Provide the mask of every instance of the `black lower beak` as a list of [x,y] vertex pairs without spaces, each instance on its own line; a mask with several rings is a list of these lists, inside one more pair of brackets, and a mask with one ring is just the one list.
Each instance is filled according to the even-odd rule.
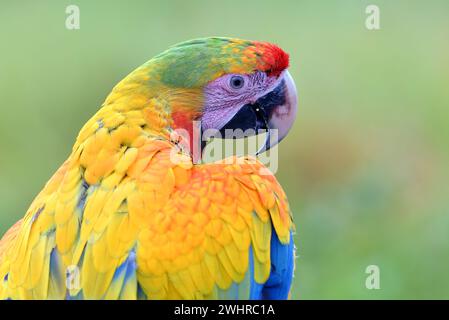
[[256,101],[256,104],[252,105],[253,112],[255,113],[256,117],[256,124],[255,128],[256,132],[258,132],[262,130],[268,130],[268,117],[265,108],[261,105],[259,105]]
[[254,104],[248,104],[243,106],[239,111],[225,126],[220,129],[221,136],[227,139],[238,139],[257,134],[258,130],[267,129],[267,120],[265,111],[256,103]]

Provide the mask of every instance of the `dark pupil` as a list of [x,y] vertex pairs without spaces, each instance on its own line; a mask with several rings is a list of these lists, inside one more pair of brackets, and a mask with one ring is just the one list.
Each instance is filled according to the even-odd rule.
[[232,86],[235,88],[240,88],[242,86],[243,82],[244,81],[240,78],[236,77],[237,78],[233,78],[232,81]]

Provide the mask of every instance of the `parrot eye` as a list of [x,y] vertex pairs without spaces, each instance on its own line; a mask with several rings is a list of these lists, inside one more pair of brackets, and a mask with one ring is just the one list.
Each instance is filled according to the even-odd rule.
[[230,85],[232,89],[241,89],[244,85],[244,78],[242,76],[236,75],[234,76],[232,76],[230,80]]

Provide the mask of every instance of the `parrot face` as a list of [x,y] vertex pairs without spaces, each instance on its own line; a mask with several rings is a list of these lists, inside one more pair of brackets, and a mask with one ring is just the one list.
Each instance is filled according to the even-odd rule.
[[[150,77],[149,87],[160,81],[163,85],[157,88],[164,95],[171,97],[171,115],[174,122],[172,127],[184,129],[192,133],[192,121],[201,121],[201,130],[217,130],[221,132],[221,137],[227,138],[226,130],[240,129],[246,137],[255,134],[262,130],[277,130],[277,137],[273,142],[268,133],[266,145],[261,151],[267,150],[284,138],[293,124],[297,110],[297,95],[294,81],[288,71],[289,57],[282,49],[270,43],[226,38],[204,38],[185,42],[177,45],[160,54],[144,65]],[[238,138],[234,131],[233,138]]]
[[[205,103],[201,120],[203,130],[212,129],[220,130],[226,139],[226,130],[233,130],[240,129],[246,132],[252,129],[253,134],[257,134],[261,130],[278,129],[278,138],[276,143],[286,136],[294,121],[297,109],[297,98],[295,84],[289,72],[285,70],[280,75],[269,75],[265,72],[257,71],[251,74],[227,74],[209,83],[205,89]],[[268,150],[273,144],[268,137],[264,150]]]

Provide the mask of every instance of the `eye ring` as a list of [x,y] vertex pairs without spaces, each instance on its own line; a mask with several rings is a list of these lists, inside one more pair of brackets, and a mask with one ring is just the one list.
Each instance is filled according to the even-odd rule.
[[243,77],[239,75],[235,75],[230,78],[229,84],[232,89],[241,89],[244,85],[245,81]]

